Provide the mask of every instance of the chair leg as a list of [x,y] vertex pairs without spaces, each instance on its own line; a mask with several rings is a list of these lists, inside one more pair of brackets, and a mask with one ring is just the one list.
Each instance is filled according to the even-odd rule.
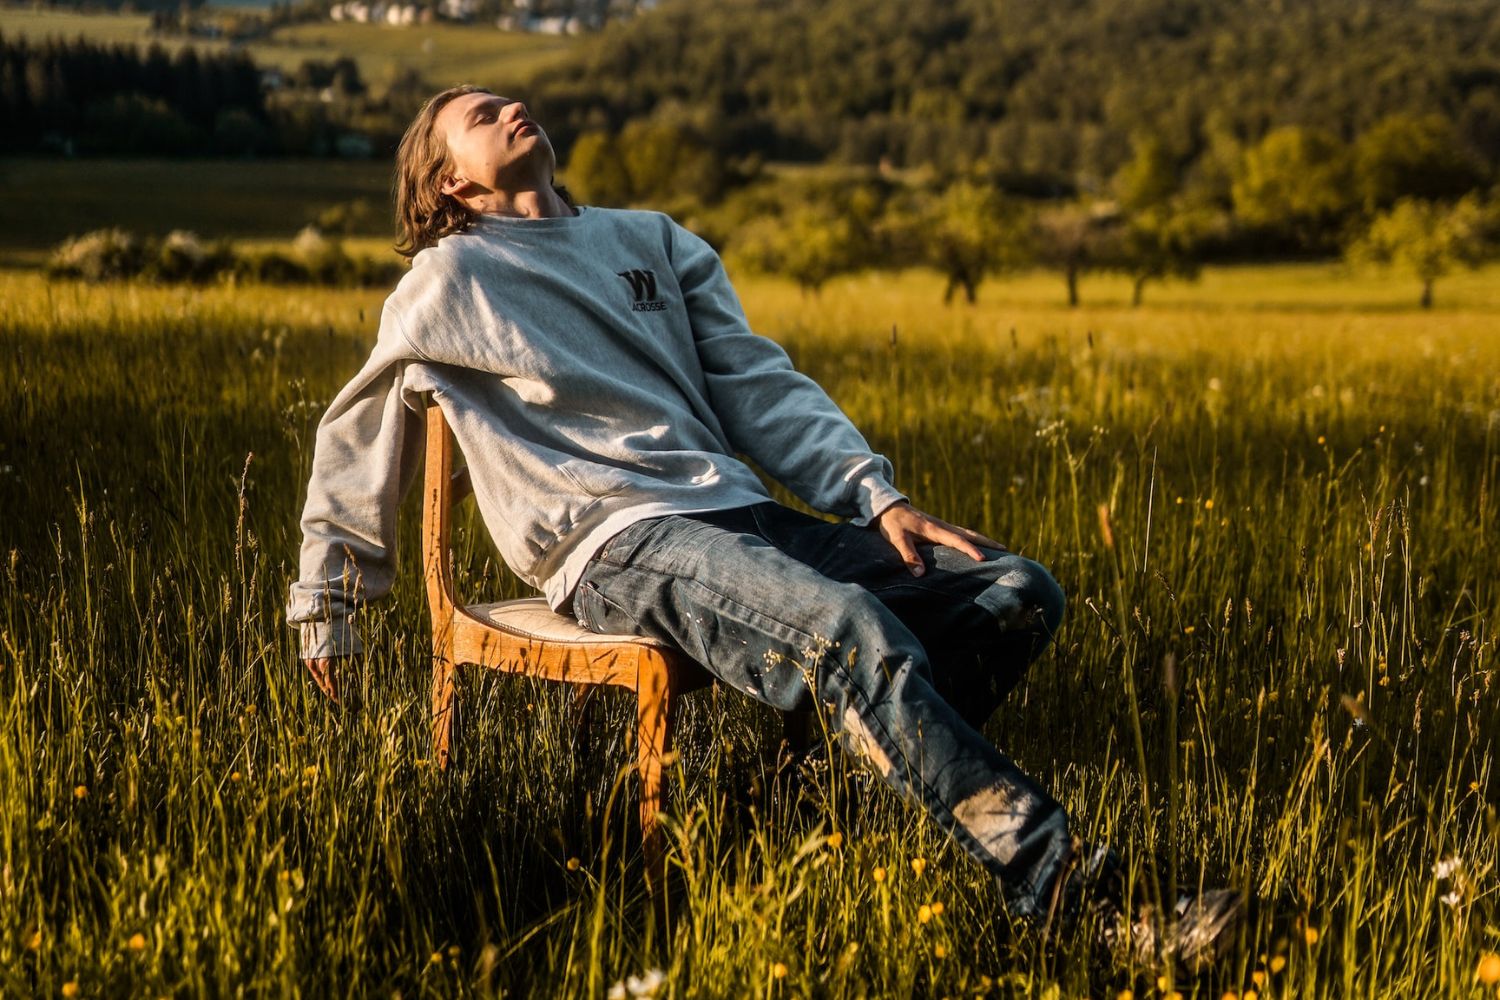
[[439,655],[433,657],[432,706],[432,716],[433,764],[440,769],[445,769],[450,761],[456,704],[456,680],[454,663],[447,657]]
[[638,683],[638,720],[639,766],[641,781],[640,815],[643,851],[648,889],[657,897],[665,886],[664,835],[660,818],[663,802],[663,773],[664,759],[671,749],[675,708],[675,693],[672,689],[670,668],[657,656],[642,657]]

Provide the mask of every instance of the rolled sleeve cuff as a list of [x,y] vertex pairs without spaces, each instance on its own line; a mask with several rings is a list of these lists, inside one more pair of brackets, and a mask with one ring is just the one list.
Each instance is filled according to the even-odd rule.
[[306,621],[298,624],[301,655],[302,659],[312,659],[348,656],[362,652],[363,645],[356,630],[346,618],[327,621]]
[[910,499],[897,490],[881,476],[872,474],[863,477],[859,480],[855,498],[861,514],[852,519],[852,523],[861,527],[867,526],[887,508],[897,502]]

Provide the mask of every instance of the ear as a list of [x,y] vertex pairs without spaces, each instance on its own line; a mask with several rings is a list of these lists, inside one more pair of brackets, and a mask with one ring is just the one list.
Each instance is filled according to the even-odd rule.
[[441,180],[440,187],[440,192],[446,195],[453,195],[468,183],[465,179],[446,174]]

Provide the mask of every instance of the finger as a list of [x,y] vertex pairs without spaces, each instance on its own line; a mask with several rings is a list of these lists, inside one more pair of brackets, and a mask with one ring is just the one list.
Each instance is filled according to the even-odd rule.
[[915,532],[926,540],[958,549],[977,561],[983,561],[984,555],[967,539],[964,529],[935,517],[926,514],[915,524]]
[[1004,544],[973,529],[941,520],[933,517],[932,521],[943,528],[957,533],[968,540],[984,546],[1008,551]]
[[976,561],[984,561],[984,555],[977,547],[961,534],[948,528],[938,528],[927,536],[932,540],[947,545],[968,555]]
[[1007,547],[999,541],[974,530],[958,526],[952,526],[959,532],[972,541],[987,547],[1004,551],[1009,551]]
[[898,530],[890,540],[914,576],[921,576],[925,571],[925,565],[912,540],[912,535],[904,530]]
[[336,682],[334,678],[333,663],[332,659],[317,659],[308,661],[307,665],[317,685],[322,692],[336,703],[339,701],[337,691]]

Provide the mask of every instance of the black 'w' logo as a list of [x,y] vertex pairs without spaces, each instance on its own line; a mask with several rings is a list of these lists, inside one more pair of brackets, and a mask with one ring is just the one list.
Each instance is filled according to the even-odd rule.
[[660,311],[666,308],[667,302],[657,299],[657,283],[654,271],[643,269],[632,269],[616,273],[630,285],[634,298],[632,305],[632,311]]

